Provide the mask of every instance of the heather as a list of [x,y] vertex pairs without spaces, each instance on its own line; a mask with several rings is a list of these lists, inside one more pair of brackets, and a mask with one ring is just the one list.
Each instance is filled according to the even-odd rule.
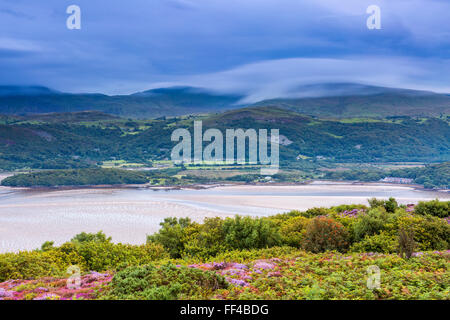
[[[308,300],[331,299],[449,299],[450,278],[448,271],[450,252],[418,252],[409,259],[404,259],[395,254],[367,253],[358,253],[344,254],[333,252],[314,254],[293,248],[289,250],[278,248],[228,252],[224,259],[212,259],[208,262],[195,262],[191,260],[154,263],[144,266],[130,266],[113,275],[109,273],[88,273],[82,276],[80,288],[68,289],[64,278],[45,278],[34,280],[10,280],[0,284],[0,299],[9,300],[27,299],[44,300],[137,299],[222,299],[226,300],[243,299],[293,299]],[[367,287],[368,274],[367,267],[377,265],[381,271],[379,288],[371,289]]]
[[[62,245],[56,246],[51,242],[45,242],[39,250],[0,254],[0,299],[245,299],[449,299],[449,286],[450,230],[448,204],[437,200],[406,206],[399,205],[395,199],[383,200],[371,199],[368,206],[346,205],[329,208],[314,208],[303,212],[293,211],[268,217],[206,218],[201,224],[187,219],[166,218],[158,232],[148,237],[146,244],[138,245],[117,244],[101,232],[95,234],[81,233]],[[366,284],[370,265],[380,268],[381,287],[370,290]],[[81,274],[77,288],[67,288],[67,280],[73,278],[67,271],[75,265]]]

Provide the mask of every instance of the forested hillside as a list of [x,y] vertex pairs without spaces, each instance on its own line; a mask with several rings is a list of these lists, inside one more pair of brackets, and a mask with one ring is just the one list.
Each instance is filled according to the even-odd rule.
[[450,127],[447,121],[434,118],[416,120],[408,118],[401,119],[367,120],[322,120],[277,108],[262,108],[244,108],[206,117],[179,117],[156,120],[131,120],[115,118],[86,121],[83,114],[78,121],[76,115],[54,115],[60,119],[65,118],[71,121],[51,121],[51,115],[39,118],[16,118],[9,116],[0,119],[0,169],[7,170],[27,167],[45,169],[60,168],[74,168],[95,166],[100,162],[110,160],[123,160],[145,164],[153,160],[161,160],[170,158],[170,151],[176,143],[170,141],[171,133],[177,128],[189,128],[191,132],[194,119],[203,120],[203,129],[218,128],[225,133],[225,129],[250,128],[279,129],[284,141],[280,147],[281,162],[315,161],[320,160],[332,162],[429,161],[448,161],[450,157]]

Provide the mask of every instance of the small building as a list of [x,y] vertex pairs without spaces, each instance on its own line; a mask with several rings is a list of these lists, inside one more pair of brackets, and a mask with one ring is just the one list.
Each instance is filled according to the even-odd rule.
[[409,184],[413,183],[413,179],[406,178],[394,177],[386,177],[382,179],[379,181],[384,182],[390,183],[405,184]]

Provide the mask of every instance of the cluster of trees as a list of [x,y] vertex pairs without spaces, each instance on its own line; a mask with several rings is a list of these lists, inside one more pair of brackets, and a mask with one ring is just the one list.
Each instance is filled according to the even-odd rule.
[[356,170],[334,171],[330,171],[325,174],[324,179],[333,180],[359,181],[368,182],[378,181],[382,179],[387,176],[387,172],[380,170],[373,170],[367,169],[365,170]]
[[391,176],[408,178],[413,179],[416,183],[424,185],[425,188],[435,188],[450,189],[450,162],[444,162],[444,163],[432,165],[427,165],[422,168],[408,168],[397,170],[395,170],[390,173]]
[[336,180],[370,181],[378,181],[386,177],[395,177],[412,179],[415,183],[423,185],[426,188],[433,188],[450,189],[450,162],[446,162],[439,164],[431,164],[424,167],[407,168],[394,170],[372,170],[368,169],[364,170],[352,170],[327,172],[324,177],[325,179]]
[[43,186],[47,187],[66,186],[108,185],[131,184],[144,184],[149,183],[153,185],[174,185],[204,182],[211,181],[204,178],[192,176],[188,176],[183,178],[175,177],[183,169],[180,167],[154,170],[130,170],[110,168],[93,168],[73,169],[51,170],[19,174],[3,179],[0,184],[4,186],[17,187],[36,187]]
[[352,205],[329,208],[314,208],[303,212],[295,211],[270,217],[256,218],[236,216],[235,218],[206,218],[203,223],[196,223],[187,218],[169,218],[165,219],[159,232],[148,237],[148,244],[161,244],[172,258],[195,257],[206,258],[215,256],[222,252],[233,250],[259,249],[277,246],[290,246],[304,249],[313,252],[321,252],[329,250],[363,252],[380,252],[389,253],[398,252],[400,230],[407,230],[414,233],[412,236],[416,250],[448,250],[450,245],[450,224],[442,217],[450,215],[450,202],[435,201],[420,203],[415,213],[407,212],[405,207],[397,204],[396,199],[384,200],[370,199],[370,207]]
[[20,174],[9,177],[1,181],[1,185],[5,186],[22,187],[28,187],[43,186],[47,187],[54,186],[72,186],[95,185],[139,184],[144,184],[150,181],[145,173],[141,172],[127,170],[94,168],[90,168],[88,169],[78,169],[58,170],[44,171],[24,174]]

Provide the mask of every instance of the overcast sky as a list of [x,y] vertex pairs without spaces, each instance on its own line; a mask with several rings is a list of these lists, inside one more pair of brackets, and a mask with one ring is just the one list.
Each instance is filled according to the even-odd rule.
[[[301,84],[325,82],[352,82],[438,91],[450,93],[450,1],[443,0],[180,0],[44,0],[0,0],[0,85],[42,85],[68,92],[101,92],[111,94],[136,92],[160,86],[183,85],[201,86],[221,91],[248,93],[250,100],[275,97]],[[81,30],[66,29],[67,6],[77,4],[81,9]],[[366,25],[368,5],[377,4],[381,9],[381,30],[369,30]]]

